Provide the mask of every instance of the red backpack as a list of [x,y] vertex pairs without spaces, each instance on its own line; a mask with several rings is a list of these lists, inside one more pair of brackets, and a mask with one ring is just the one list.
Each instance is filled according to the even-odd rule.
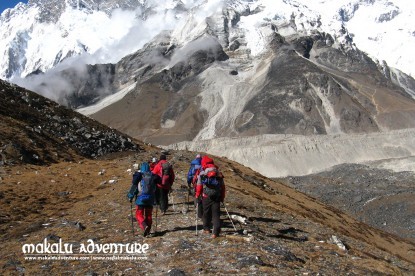
[[163,188],[170,189],[171,184],[172,186],[173,178],[173,170],[172,165],[168,162],[166,162],[161,165],[162,167],[162,181],[161,186],[163,186]]

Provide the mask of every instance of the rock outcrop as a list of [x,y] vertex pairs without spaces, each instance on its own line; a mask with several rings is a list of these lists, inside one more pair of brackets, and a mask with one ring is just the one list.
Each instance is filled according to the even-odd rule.
[[130,137],[71,110],[62,106],[35,93],[0,80],[0,91],[1,99],[0,103],[1,131],[1,142],[0,147],[2,155],[2,165],[8,164],[25,163],[42,164],[64,160],[75,160],[81,157],[95,158],[109,153],[140,150],[140,146]]

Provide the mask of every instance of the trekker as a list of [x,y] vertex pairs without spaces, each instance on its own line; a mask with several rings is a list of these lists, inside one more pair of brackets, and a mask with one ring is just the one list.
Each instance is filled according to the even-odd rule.
[[153,157],[150,163],[150,171],[153,171],[155,166],[157,165],[158,161],[156,157]]
[[191,161],[189,170],[187,176],[187,183],[189,188],[192,186],[194,177],[197,170],[201,168],[201,159],[202,159],[200,154],[197,154],[195,158]]
[[[200,172],[201,168],[201,161],[202,159],[200,154],[197,154],[195,158],[191,161],[189,170],[187,176],[187,181],[189,192],[190,194],[194,196],[196,192],[196,189],[197,177]],[[203,215],[203,208],[202,201],[201,197],[197,198],[195,196],[194,201],[194,205],[198,207],[197,214],[198,218],[202,219]]]
[[136,197],[136,219],[139,226],[143,231],[143,236],[146,237],[150,232],[152,224],[152,214],[155,197],[156,185],[161,182],[160,176],[151,173],[149,166],[147,162],[142,162],[139,172],[137,163],[134,167],[136,171],[133,176],[132,185],[129,192],[127,196],[132,203],[133,198]]
[[172,165],[167,161],[166,155],[162,154],[159,160],[160,160],[154,168],[152,172],[158,175],[161,179],[161,183],[157,184],[156,195],[156,201],[159,206],[161,211],[164,216],[168,208],[168,195],[171,190],[172,185],[175,179],[175,176]]
[[202,197],[203,213],[203,228],[205,233],[211,233],[211,226],[213,223],[213,233],[212,238],[215,238],[219,236],[221,230],[220,209],[220,202],[224,203],[225,193],[225,186],[222,174],[214,163],[213,159],[212,159],[207,156],[203,156],[201,161],[202,169],[198,177],[196,188],[196,193],[195,198]]

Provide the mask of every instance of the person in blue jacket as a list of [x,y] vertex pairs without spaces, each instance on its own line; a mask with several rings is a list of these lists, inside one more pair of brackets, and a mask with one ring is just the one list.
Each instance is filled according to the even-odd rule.
[[[191,161],[189,170],[187,176],[187,182],[189,190],[189,194],[193,195],[194,196],[195,195],[197,178],[198,175],[201,170],[201,161],[202,159],[200,154],[197,154],[195,158]],[[198,207],[197,213],[199,218],[203,218],[203,209],[202,202],[201,198],[195,198],[194,205]]]
[[135,205],[136,203],[136,219],[140,228],[143,230],[143,237],[147,236],[150,232],[152,224],[152,217],[153,207],[155,200],[155,195],[156,187],[157,183],[161,183],[161,179],[158,175],[151,173],[149,163],[145,162],[141,164],[140,170],[137,170],[139,166],[135,167],[136,171],[133,175],[132,184],[129,192],[127,196],[131,203],[136,196]]

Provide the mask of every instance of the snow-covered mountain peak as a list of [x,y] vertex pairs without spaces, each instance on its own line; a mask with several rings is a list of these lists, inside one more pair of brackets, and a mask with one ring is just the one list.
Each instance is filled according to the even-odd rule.
[[[395,67],[409,74],[415,74],[414,61],[410,49],[414,49],[415,43],[414,31],[415,26],[411,17],[415,10],[414,4],[403,0],[386,1],[360,0],[323,0],[319,1],[293,0],[257,0],[253,1],[233,0],[185,1],[171,0],[167,1],[147,0],[133,1],[63,0],[46,1],[40,0],[32,0],[27,4],[20,4],[15,8],[4,11],[1,17],[0,31],[2,38],[0,45],[0,77],[9,79],[16,75],[23,77],[35,71],[46,71],[69,57],[87,53],[95,56],[95,63],[115,62],[124,56],[138,50],[153,37],[163,30],[173,30],[173,39],[177,45],[182,45],[201,36],[205,30],[211,28],[215,20],[230,20],[228,26],[243,30],[247,47],[253,57],[266,50],[267,37],[272,31],[270,26],[276,27],[279,33],[286,36],[297,33],[310,34],[316,30],[330,34],[341,44],[353,41],[357,47],[380,61],[385,60],[389,66]],[[224,41],[218,38],[223,46],[232,41]]]

